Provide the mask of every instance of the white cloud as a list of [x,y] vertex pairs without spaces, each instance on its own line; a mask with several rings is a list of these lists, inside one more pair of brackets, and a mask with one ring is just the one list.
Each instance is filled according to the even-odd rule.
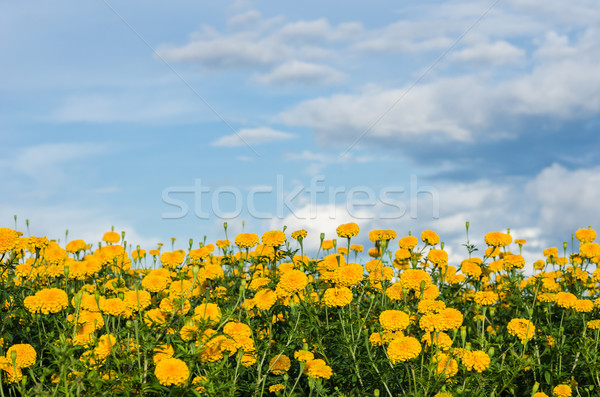
[[[358,136],[366,131],[369,137],[390,138],[401,141],[422,135],[444,136],[452,140],[467,141],[472,138],[473,129],[484,121],[481,107],[488,103],[483,87],[479,87],[475,79],[470,77],[451,80],[440,80],[434,83],[416,86],[408,92],[408,87],[401,89],[370,89],[358,94],[336,94],[330,97],[323,97],[302,102],[293,108],[280,114],[279,119],[287,124],[314,128],[318,139],[326,142],[335,141],[339,143],[353,142]],[[395,102],[399,103],[383,116]]]
[[181,47],[169,46],[163,46],[158,49],[160,56],[170,61],[197,63],[211,69],[234,68],[241,68],[250,66],[267,65],[286,59],[292,52],[291,48],[285,44],[269,38],[260,39],[254,32],[244,32],[228,36],[222,36],[210,37],[204,36]]
[[492,43],[480,43],[463,49],[451,54],[450,58],[457,61],[469,63],[493,65],[494,66],[513,63],[523,60],[526,54],[524,50],[516,47],[505,41],[497,41]]
[[312,152],[308,150],[305,150],[301,152],[293,152],[286,154],[286,158],[291,161],[295,161],[302,162],[306,164],[305,172],[310,175],[316,175],[323,171],[323,169],[332,164],[357,163],[368,163],[377,160],[373,157],[368,155],[358,155],[350,152],[343,156],[338,153],[322,153]]
[[[279,120],[294,126],[304,126],[312,128],[321,142],[348,145],[364,133],[366,139],[373,138],[404,142],[419,136],[429,136],[463,142],[493,135],[497,138],[502,131],[494,131],[495,120],[532,115],[564,120],[590,116],[600,111],[600,52],[591,50],[600,44],[600,33],[590,27],[572,46],[562,44],[562,53],[572,53],[571,57],[548,59],[544,62],[537,62],[529,73],[514,74],[501,80],[494,80],[488,73],[451,77],[435,77],[413,87],[408,83],[401,89],[379,88],[373,85],[361,92],[348,94],[338,94],[306,100],[280,113]],[[501,47],[508,52],[516,54],[520,51],[501,45],[494,47],[486,56],[484,51],[459,52],[457,56],[474,60],[479,56],[493,63],[492,54]],[[546,40],[537,49],[543,54],[548,45],[555,51],[556,41]]]
[[257,145],[295,138],[294,134],[276,130],[266,127],[260,127],[258,128],[240,129],[238,132],[230,135],[223,136],[211,143],[213,146],[230,147],[235,147],[247,145]]
[[262,83],[269,84],[298,84],[319,85],[330,84],[338,82],[343,79],[343,74],[328,66],[294,60],[279,65],[268,73],[258,76],[257,80]]
[[544,230],[550,230],[558,234],[563,234],[565,239],[577,229],[590,225],[595,228],[600,227],[600,213],[597,209],[600,202],[600,167],[585,169],[578,169],[571,171],[558,164],[554,164],[541,172],[531,181],[527,184],[525,194],[539,204],[539,225]]
[[261,13],[256,10],[250,10],[233,16],[227,20],[227,24],[228,28],[233,29],[246,29],[254,27],[261,19]]

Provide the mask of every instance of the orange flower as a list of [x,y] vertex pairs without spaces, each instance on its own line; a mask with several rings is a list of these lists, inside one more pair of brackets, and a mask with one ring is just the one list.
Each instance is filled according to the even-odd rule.
[[346,223],[348,224],[343,224],[339,226],[336,230],[338,237],[343,238],[350,238],[355,236],[358,235],[359,231],[359,226],[355,223]]
[[284,233],[281,231],[273,230],[275,231],[269,231],[264,233],[262,237],[262,243],[266,246],[272,247],[275,248],[280,246],[286,241],[286,237]]
[[103,234],[102,240],[108,243],[117,243],[120,241],[120,237],[119,233],[111,231],[112,232],[107,232]]
[[174,385],[177,386],[183,385],[188,380],[190,373],[188,366],[184,361],[176,358],[167,358],[160,361],[157,365],[155,370],[155,374],[161,385],[166,386]]

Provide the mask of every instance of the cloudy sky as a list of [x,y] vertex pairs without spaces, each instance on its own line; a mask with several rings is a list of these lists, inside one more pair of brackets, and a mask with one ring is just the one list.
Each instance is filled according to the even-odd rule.
[[486,1],[340,1],[295,3],[264,1],[209,2],[179,1],[166,3],[104,0],[85,2],[60,0],[53,2],[0,2],[0,179],[0,224],[11,227],[16,213],[21,231],[29,218],[32,234],[61,238],[68,227],[70,236],[95,241],[111,227],[126,231],[130,244],[150,248],[175,236],[183,249],[189,238],[223,239],[222,223],[227,220],[231,237],[243,229],[260,233],[273,228],[308,229],[310,246],[317,244],[320,231],[333,238],[338,224],[355,221],[362,227],[363,242],[369,229],[390,227],[402,235],[430,228],[439,233],[456,260],[464,255],[464,222],[471,221],[471,239],[480,243],[485,232],[511,229],[514,237],[528,239],[526,254],[535,259],[542,247],[561,246],[578,227],[600,227],[600,138],[600,10],[596,1],[520,0]]

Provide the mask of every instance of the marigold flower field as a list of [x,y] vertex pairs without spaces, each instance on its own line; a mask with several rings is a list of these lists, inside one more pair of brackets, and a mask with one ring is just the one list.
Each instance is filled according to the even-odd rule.
[[321,248],[314,257],[305,255],[303,243],[309,237],[306,231],[268,231],[260,238],[255,232],[229,236],[211,243],[189,241],[188,250],[168,250],[166,246],[131,248],[124,234],[107,231],[99,242],[72,240],[62,244],[51,237],[28,236],[11,228],[0,228],[0,368],[1,396],[111,396],[115,395],[178,396],[500,396],[597,396],[600,389],[600,300],[598,291],[600,250],[594,229],[580,229],[561,246],[544,249],[536,262],[528,264],[520,252],[527,241],[513,238],[509,231],[486,233],[482,247],[471,243],[467,234],[460,263],[450,263],[441,238],[431,230],[399,237],[394,230],[369,230],[370,247],[351,243],[362,232],[356,223],[340,225],[334,240],[320,236]]

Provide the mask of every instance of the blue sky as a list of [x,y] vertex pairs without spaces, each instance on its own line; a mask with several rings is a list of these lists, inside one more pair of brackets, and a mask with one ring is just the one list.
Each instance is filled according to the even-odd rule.
[[61,238],[68,227],[71,236],[95,241],[114,224],[116,231],[126,230],[129,243],[149,248],[176,236],[182,249],[190,238],[223,239],[222,223],[227,220],[231,237],[243,229],[260,233],[284,226],[309,229],[308,245],[315,247],[321,230],[333,239],[336,225],[355,220],[365,233],[374,228],[391,228],[401,235],[430,228],[440,233],[454,259],[463,257],[464,222],[470,220],[473,240],[480,243],[484,233],[512,228],[514,238],[528,238],[526,254],[534,259],[542,248],[560,245],[578,228],[600,224],[600,158],[597,154],[600,147],[600,10],[594,0],[577,2],[516,0],[493,2],[466,1],[406,2],[307,1],[300,5],[284,2],[204,2],[178,1],[167,4],[135,1],[0,3],[0,142],[3,154],[0,158],[0,222],[11,227],[17,213],[21,231],[29,218],[32,234]]

